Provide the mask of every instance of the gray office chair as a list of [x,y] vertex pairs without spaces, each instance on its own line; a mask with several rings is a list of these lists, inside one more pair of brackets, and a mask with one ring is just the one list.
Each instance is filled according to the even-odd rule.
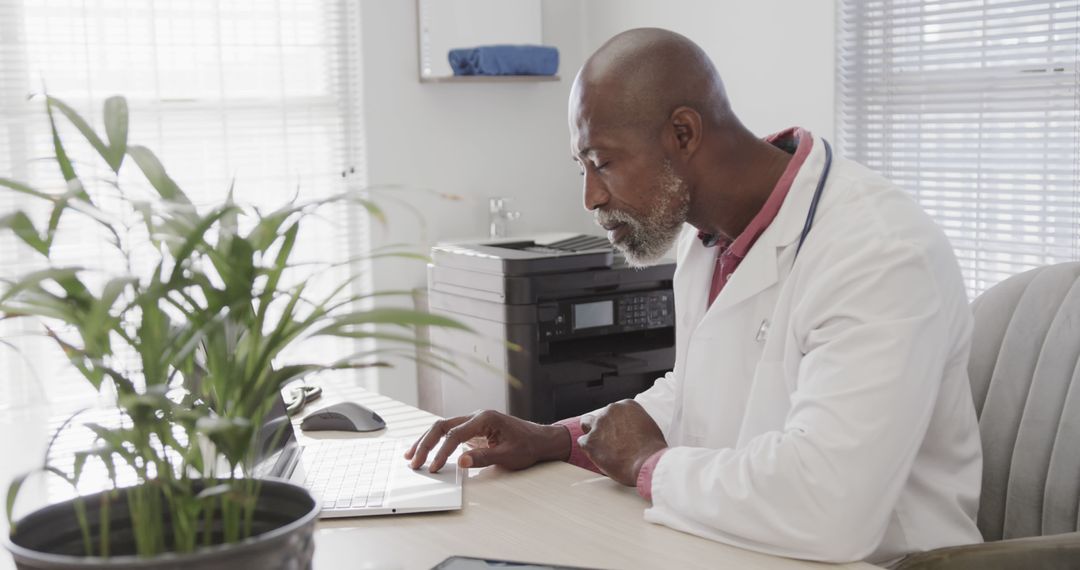
[[975,323],[969,373],[981,433],[984,458],[981,500],[977,523],[987,543],[939,549],[909,556],[897,567],[904,570],[983,570],[1080,568],[1080,475],[1080,262],[1041,267],[1015,276],[986,291],[972,305]]

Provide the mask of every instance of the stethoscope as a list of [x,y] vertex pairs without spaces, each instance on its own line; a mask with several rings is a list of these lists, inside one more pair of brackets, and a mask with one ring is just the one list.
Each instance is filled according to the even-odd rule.
[[831,147],[827,140],[823,138],[819,139],[824,143],[825,155],[825,162],[815,190],[801,234],[799,242],[795,254],[796,258],[812,227],[817,208],[827,180],[831,166],[832,160],[832,152]]
[[[825,162],[815,190],[801,234],[799,242],[794,256],[797,257],[812,227],[818,205],[830,172],[832,160],[832,151],[831,146],[826,139],[822,138],[821,140],[824,145],[825,151]],[[719,235],[703,235],[702,242],[705,247],[713,247],[719,240]]]
[[[795,253],[793,260],[797,257],[812,227],[817,208],[826,183],[827,181],[832,161],[832,152],[831,147],[827,140],[823,139],[819,139],[824,143],[825,155],[825,162],[814,193]],[[771,324],[769,318],[764,318],[756,332],[755,339],[758,342],[764,342]]]
[[[825,138],[820,139],[824,145],[825,153],[825,161],[812,198],[792,263],[799,253],[812,228],[817,209],[827,181],[832,162],[832,151],[831,146]],[[756,341],[763,342],[766,338],[771,321],[767,318],[762,320],[755,336]],[[710,236],[711,243],[705,243],[706,247],[710,247],[716,243],[716,237]]]

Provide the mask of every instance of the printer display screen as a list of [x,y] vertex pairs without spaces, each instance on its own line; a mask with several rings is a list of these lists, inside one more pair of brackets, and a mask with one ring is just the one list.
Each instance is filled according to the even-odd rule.
[[573,330],[604,326],[611,326],[614,322],[613,300],[577,304],[573,306],[574,322]]

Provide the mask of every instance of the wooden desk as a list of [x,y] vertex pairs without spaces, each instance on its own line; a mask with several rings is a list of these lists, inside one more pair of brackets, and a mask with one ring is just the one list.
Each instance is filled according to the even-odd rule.
[[[454,512],[320,521],[316,535],[315,569],[320,570],[343,568],[426,570],[452,554],[603,568],[721,568],[744,569],[835,568],[876,568],[867,564],[832,566],[763,555],[714,542],[643,521],[646,505],[635,490],[569,464],[554,462],[515,472],[494,468],[472,470],[464,486],[464,509]],[[418,437],[437,417],[417,409],[357,388],[328,390],[327,400],[352,399],[377,411],[388,422],[387,437]]]
[[[642,514],[647,505],[634,490],[572,465],[554,462],[515,473],[495,468],[472,470],[464,486],[464,509],[453,512],[319,521],[316,534],[315,570],[427,569],[453,554],[601,568],[681,568],[783,569],[833,567],[752,553],[645,522]],[[48,406],[0,411],[0,448],[6,458],[0,462],[0,487],[4,492],[11,477],[40,461],[40,454],[55,426]],[[386,431],[375,434],[343,434],[339,432],[297,433],[301,440],[353,437],[418,437],[436,419],[433,415],[359,388],[330,385],[323,399],[309,405],[312,410],[347,398],[375,409],[389,423]],[[25,488],[27,506],[45,502],[46,490],[37,485]],[[10,555],[0,547],[0,570],[14,568]],[[875,568],[866,564],[852,564],[836,568]],[[0,514],[0,532],[7,532],[6,520]]]

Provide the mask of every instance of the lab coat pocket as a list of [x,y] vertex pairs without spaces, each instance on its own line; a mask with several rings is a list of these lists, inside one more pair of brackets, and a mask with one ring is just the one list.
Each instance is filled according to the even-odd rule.
[[787,380],[783,361],[764,361],[759,363],[755,371],[746,404],[746,410],[740,430],[737,447],[741,448],[751,439],[763,433],[783,430],[786,418],[790,410],[790,384]]

